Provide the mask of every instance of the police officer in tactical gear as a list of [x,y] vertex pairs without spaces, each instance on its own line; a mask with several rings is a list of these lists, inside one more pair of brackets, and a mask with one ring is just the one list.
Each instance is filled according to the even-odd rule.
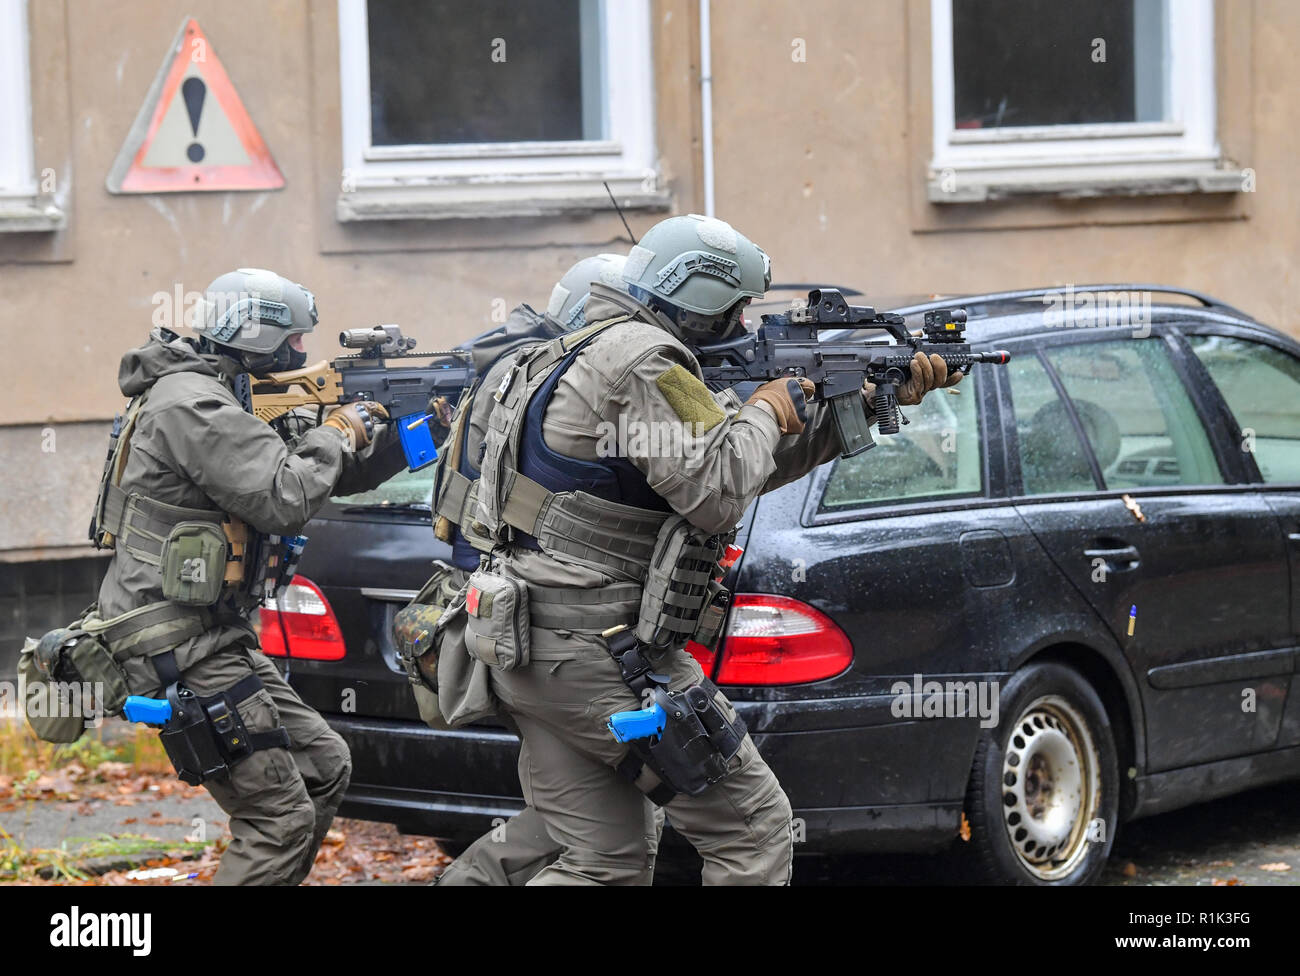
[[[554,286],[545,313],[539,314],[526,304],[513,309],[504,326],[472,341],[471,348],[477,381],[460,396],[446,442],[442,445],[433,494],[436,534],[453,546],[452,565],[442,565],[410,606],[399,613],[394,628],[396,644],[403,654],[423,717],[436,727],[444,727],[432,686],[436,675],[423,676],[412,652],[427,650],[427,640],[443,610],[464,586],[489,542],[473,526],[479,460],[494,390],[517,352],[585,325],[584,310],[593,281],[623,291],[623,256],[601,253],[576,262]],[[550,837],[538,812],[528,808],[471,845],[436,880],[441,887],[524,884],[558,857],[562,847]],[[651,874],[663,819],[649,809],[647,880]]]
[[220,276],[210,285],[193,323],[198,340],[155,327],[147,343],[124,354],[119,371],[119,387],[130,400],[124,426],[116,430],[92,531],[95,544],[114,549],[93,615],[133,694],[168,698],[179,706],[161,737],[182,778],[202,783],[230,818],[231,841],[215,876],[218,884],[297,884],[306,877],[348,785],[351,765],[347,746],[316,712],[303,703],[261,651],[249,620],[252,610],[287,583],[301,540],[293,538],[331,494],[358,492],[380,484],[404,466],[400,444],[389,428],[375,429],[385,412],[377,405],[351,404],[331,409],[319,426],[313,418],[292,417],[278,430],[251,414],[247,377],[304,365],[303,337],[318,321],[314,298],[306,288],[267,270],[243,269]]
[[[733,391],[709,392],[690,346],[727,337],[744,328],[744,307],[771,283],[768,257],[722,220],[692,215],[667,219],[651,229],[629,255],[623,275],[630,294],[596,282],[584,308],[585,327],[517,354],[494,388],[473,512],[487,555],[441,618],[437,638],[440,709],[452,724],[467,723],[501,705],[513,718],[524,742],[518,767],[525,799],[563,851],[532,883],[634,884],[647,882],[646,796],[661,806],[704,859],[704,883],[785,884],[790,878],[793,844],[790,803],[729,704],[683,647],[688,638],[713,642],[720,614],[686,594],[717,591],[711,586],[677,587],[681,579],[709,582],[716,559],[748,504],[760,493],[787,483],[839,453],[832,417],[794,379],[765,383],[743,405]],[[686,742],[680,754],[620,744],[606,726],[612,714],[643,708],[647,691],[686,695],[704,718],[694,739],[667,729],[659,743]],[[927,391],[961,379],[928,359],[900,391],[900,402],[918,403]],[[610,452],[609,431],[632,432]]]

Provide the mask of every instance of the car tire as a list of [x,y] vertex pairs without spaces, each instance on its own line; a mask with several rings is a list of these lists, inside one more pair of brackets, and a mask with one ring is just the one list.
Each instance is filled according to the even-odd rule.
[[1114,736],[1107,712],[1097,693],[1079,672],[1056,662],[1031,663],[1014,674],[1000,692],[998,725],[981,731],[974,758],[965,807],[970,838],[957,844],[971,880],[980,883],[1040,885],[1083,885],[1097,877],[1109,855],[1118,821],[1119,777]]

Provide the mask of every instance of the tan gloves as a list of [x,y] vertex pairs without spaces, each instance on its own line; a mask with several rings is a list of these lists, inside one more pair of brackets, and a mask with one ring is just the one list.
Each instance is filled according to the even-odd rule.
[[367,446],[373,438],[375,421],[389,419],[385,408],[373,402],[355,402],[332,408],[321,426],[333,427],[343,434],[348,443],[348,449],[354,451],[359,450]]
[[756,389],[746,404],[763,404],[770,409],[782,434],[801,433],[807,421],[806,399],[814,393],[815,385],[807,378],[785,377],[765,383]]
[[[911,379],[897,387],[897,398],[900,406],[910,406],[919,405],[927,393],[935,389],[952,387],[958,384],[965,375],[959,370],[949,374],[946,362],[938,354],[932,354],[928,357],[920,352],[916,352],[910,365]],[[863,386],[863,395],[870,407],[873,402],[876,387],[874,383],[866,382]]]

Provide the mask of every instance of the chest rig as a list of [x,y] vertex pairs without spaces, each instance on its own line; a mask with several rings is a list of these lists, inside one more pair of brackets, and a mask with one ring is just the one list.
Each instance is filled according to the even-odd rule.
[[669,506],[646,486],[644,479],[624,457],[590,461],[562,456],[545,447],[541,423],[549,397],[559,378],[586,345],[606,329],[632,318],[628,314],[591,325],[520,353],[495,391],[484,391],[496,401],[489,418],[480,472],[474,530],[490,545],[535,549],[632,581],[644,582],[659,531],[671,513]]

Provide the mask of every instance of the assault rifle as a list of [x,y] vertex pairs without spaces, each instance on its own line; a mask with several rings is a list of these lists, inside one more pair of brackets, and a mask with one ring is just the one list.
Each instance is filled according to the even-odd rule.
[[[851,457],[873,446],[866,409],[859,392],[866,380],[876,384],[873,407],[880,434],[895,434],[906,420],[899,411],[897,386],[910,378],[910,365],[916,352],[941,355],[950,370],[967,370],[976,363],[1006,364],[1011,356],[1006,351],[971,353],[964,339],[966,312],[960,308],[926,311],[922,333],[915,336],[906,329],[904,316],[894,313],[877,313],[873,307],[849,305],[838,289],[820,289],[809,292],[807,305],[784,313],[763,315],[757,332],[694,349],[706,381],[729,386],[748,381],[767,381],[784,377],[805,377],[815,382],[817,398],[828,401],[833,411],[844,457]],[[879,328],[890,335],[896,343],[845,337],[819,338],[819,329],[851,330]]]
[[[432,463],[438,456],[428,421],[440,419],[426,414],[430,401],[442,395],[452,400],[472,381],[474,373],[469,350],[446,350],[414,354],[416,339],[404,336],[396,324],[341,331],[339,339],[341,347],[361,350],[357,353],[252,380],[251,393],[254,415],[268,423],[299,407],[329,406],[357,401],[371,401],[384,406],[396,427],[409,467],[413,472]],[[432,358],[434,362],[390,365],[388,359],[410,360]]]

